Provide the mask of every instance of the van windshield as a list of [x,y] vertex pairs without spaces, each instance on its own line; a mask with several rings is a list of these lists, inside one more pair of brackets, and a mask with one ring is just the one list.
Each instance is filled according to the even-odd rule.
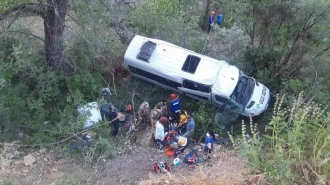
[[255,80],[252,78],[247,77],[245,74],[240,71],[240,74],[238,82],[233,92],[230,97],[232,99],[236,102],[246,107],[253,93],[255,85]]
[[226,103],[221,106],[217,112],[214,119],[215,123],[220,129],[224,129],[226,128],[230,125],[241,115],[245,108],[240,104],[231,99],[229,99]]

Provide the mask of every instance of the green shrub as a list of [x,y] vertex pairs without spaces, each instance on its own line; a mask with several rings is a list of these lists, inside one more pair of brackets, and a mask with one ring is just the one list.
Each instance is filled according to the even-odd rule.
[[85,167],[89,167],[97,165],[101,159],[107,159],[115,157],[116,155],[117,154],[115,145],[112,140],[108,140],[104,138],[100,137],[95,141],[94,141],[92,145],[90,147],[86,148],[83,149],[82,153],[84,160],[85,164]]
[[[298,98],[295,98],[293,102],[288,105],[284,106],[284,95],[280,100],[278,96],[274,109],[273,115],[264,135],[260,135],[256,125],[253,125],[252,119],[250,122],[250,131],[253,137],[249,140],[244,139],[242,145],[236,147],[248,158],[248,165],[254,173],[266,173],[269,181],[278,184],[325,184],[327,179],[329,179],[330,167],[328,162],[330,159],[330,145],[328,144],[330,140],[330,123],[329,125],[330,113],[320,105],[316,104],[312,101],[305,102],[301,93]],[[244,122],[242,128],[242,133],[243,139],[247,131]]]

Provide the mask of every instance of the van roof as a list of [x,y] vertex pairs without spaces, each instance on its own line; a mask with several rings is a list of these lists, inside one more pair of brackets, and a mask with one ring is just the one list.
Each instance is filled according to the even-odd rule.
[[[146,64],[155,67],[156,69],[160,69],[164,70],[165,74],[174,74],[179,75],[183,78],[185,78],[209,85],[213,85],[217,78],[219,72],[222,67],[230,66],[227,62],[218,60],[199,54],[195,52],[172,44],[167,42],[156,39],[147,38],[142,36],[136,35],[130,44],[125,54],[125,58],[130,58],[131,60],[138,61],[141,65],[145,66]],[[148,62],[143,61],[136,58],[140,51],[142,45],[149,41],[157,44],[148,61]],[[198,56],[201,59],[195,73],[191,73],[183,71],[182,68],[188,55]]]

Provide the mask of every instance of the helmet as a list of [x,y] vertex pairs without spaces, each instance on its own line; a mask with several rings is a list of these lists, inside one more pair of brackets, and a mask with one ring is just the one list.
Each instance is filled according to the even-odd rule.
[[180,164],[180,159],[179,158],[175,158],[173,161],[173,163],[175,166],[179,166]]
[[174,100],[176,97],[176,95],[175,94],[171,94],[170,96],[170,100]]

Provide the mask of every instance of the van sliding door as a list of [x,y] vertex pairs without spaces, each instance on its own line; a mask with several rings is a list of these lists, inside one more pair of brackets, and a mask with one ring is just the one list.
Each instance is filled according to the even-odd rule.
[[181,87],[178,87],[179,91],[180,91],[184,93],[186,93],[191,96],[196,96],[194,97],[204,100],[208,100],[209,102],[211,95],[211,93],[205,93],[194,90],[189,89]]
[[211,87],[210,85],[206,85],[195,82],[188,80],[184,79],[182,85],[184,87],[178,87],[178,89],[182,92],[186,93],[189,95],[194,96],[200,99],[205,100],[211,100]]

